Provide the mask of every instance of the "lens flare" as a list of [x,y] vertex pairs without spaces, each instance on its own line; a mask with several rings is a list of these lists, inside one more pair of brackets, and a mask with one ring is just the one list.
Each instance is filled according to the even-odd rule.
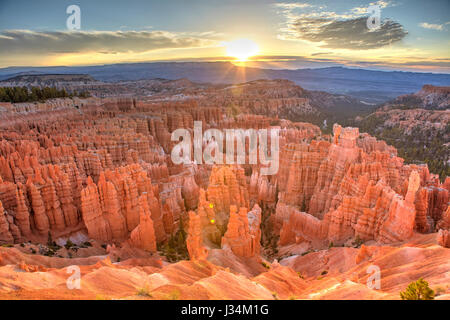
[[254,41],[247,39],[239,39],[226,43],[226,55],[237,58],[238,61],[246,61],[248,58],[257,54],[259,50],[258,45]]

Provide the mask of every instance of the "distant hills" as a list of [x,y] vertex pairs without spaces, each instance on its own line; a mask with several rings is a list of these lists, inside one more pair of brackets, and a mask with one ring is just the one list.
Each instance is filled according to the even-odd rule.
[[158,62],[152,63],[117,64],[93,66],[59,67],[10,67],[0,69],[0,81],[17,76],[27,74],[87,74],[97,80],[108,82],[128,81],[161,78],[171,80],[186,78],[192,81],[219,84],[233,84],[262,79],[288,79],[308,90],[318,90],[332,93],[349,95],[368,103],[381,103],[392,99],[398,96],[415,92],[421,89],[423,85],[428,84],[439,86],[450,86],[450,74],[419,73],[394,71],[376,71],[361,69],[353,69],[342,67],[333,67],[313,69],[280,70],[245,67],[236,66],[229,62]]
[[404,110],[407,109],[413,109],[418,108],[430,110],[445,110],[450,108],[450,86],[444,87],[440,87],[429,85],[425,85],[420,91],[413,94],[410,94],[397,97],[394,101],[390,101],[383,105],[383,110],[398,109]]
[[396,147],[400,156],[408,163],[427,163],[431,172],[439,174],[444,180],[450,173],[450,86],[444,87],[425,85],[421,90],[415,93],[401,96],[384,104],[374,112],[365,116],[358,116],[353,123],[347,124],[359,127],[361,132],[366,132]]

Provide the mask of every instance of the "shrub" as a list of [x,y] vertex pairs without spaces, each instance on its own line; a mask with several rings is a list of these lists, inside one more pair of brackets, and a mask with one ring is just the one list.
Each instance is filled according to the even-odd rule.
[[420,279],[416,281],[409,284],[405,291],[399,293],[402,300],[433,300],[435,296],[435,292],[428,286],[428,282],[423,279],[424,278],[418,278]]
[[92,247],[92,244],[88,241],[87,241],[82,244],[87,247]]
[[189,255],[186,244],[187,234],[184,230],[183,222],[180,220],[180,229],[174,234],[172,234],[170,238],[166,244],[157,246],[159,251],[160,249],[162,255],[166,257],[169,262],[176,262],[180,260],[189,260]]
[[68,249],[69,249],[75,246],[73,242],[69,239],[68,239],[65,245],[65,248]]
[[138,296],[148,297],[152,297],[152,296],[149,292],[148,288],[140,288],[137,293]]
[[309,250],[307,251],[302,253],[301,256],[304,256],[314,251],[310,250]]

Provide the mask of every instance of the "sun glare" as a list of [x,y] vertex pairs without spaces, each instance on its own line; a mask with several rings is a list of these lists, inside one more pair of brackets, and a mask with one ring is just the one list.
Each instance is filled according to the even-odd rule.
[[226,43],[226,51],[227,55],[233,57],[237,58],[238,61],[246,61],[248,58],[257,54],[259,49],[257,44],[253,41],[248,39],[239,39]]

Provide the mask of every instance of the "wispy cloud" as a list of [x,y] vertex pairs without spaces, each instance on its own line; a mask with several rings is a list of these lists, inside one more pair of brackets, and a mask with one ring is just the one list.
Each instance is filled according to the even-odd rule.
[[64,53],[99,52],[107,53],[126,52],[145,52],[154,50],[163,49],[202,47],[217,45],[218,41],[214,40],[214,33],[208,32],[199,34],[177,33],[162,31],[81,31],[77,32],[69,31],[48,31],[12,30],[5,30],[0,32],[0,55],[11,54],[41,54]]
[[274,6],[278,8],[285,9],[303,8],[305,8],[312,7],[313,5],[306,3],[275,3]]
[[[380,9],[383,9],[389,7],[393,7],[397,4],[391,1],[383,1],[381,0],[379,1],[368,4],[371,5],[378,5]],[[355,14],[358,15],[364,15],[368,13],[368,6],[364,6],[366,7],[356,7],[351,9],[350,11]]]
[[444,24],[435,24],[424,22],[423,22],[419,24],[419,26],[426,29],[430,29],[434,30],[443,31],[444,29]]

